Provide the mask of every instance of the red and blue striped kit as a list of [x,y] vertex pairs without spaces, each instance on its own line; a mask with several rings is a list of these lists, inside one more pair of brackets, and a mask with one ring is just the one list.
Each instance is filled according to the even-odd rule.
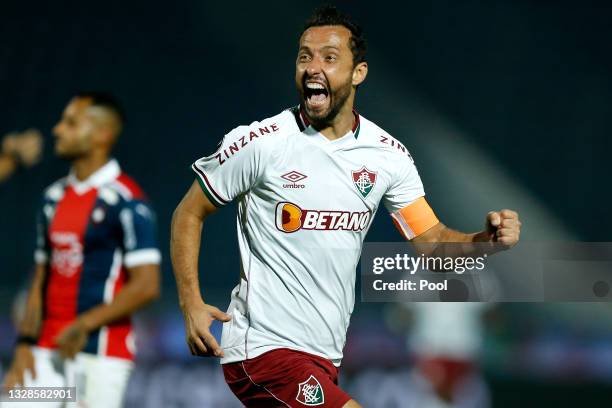
[[[86,180],[81,182],[72,174],[58,181],[45,190],[42,205],[38,215],[37,249],[35,253],[35,261],[48,266],[44,292],[44,314],[38,345],[47,348],[56,348],[54,338],[80,314],[100,304],[112,301],[127,279],[127,269],[145,264],[160,264],[161,258],[156,239],[156,227],[155,216],[142,190],[130,177],[123,173],[115,160],[111,160]],[[135,350],[130,317],[106,325],[91,333],[83,352],[132,360]]]

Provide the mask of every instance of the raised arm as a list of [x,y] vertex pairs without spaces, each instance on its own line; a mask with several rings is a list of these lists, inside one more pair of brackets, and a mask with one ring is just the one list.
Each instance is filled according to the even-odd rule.
[[205,303],[200,292],[198,273],[198,262],[203,222],[211,214],[215,212],[216,208],[205,195],[196,181],[191,187],[177,207],[173,215],[171,230],[171,254],[173,269],[176,280],[180,305],[185,319],[187,343],[193,355],[223,357],[223,352],[214,337],[210,332],[210,326],[214,320],[229,321],[231,317],[217,308]]
[[16,132],[7,134],[3,138],[0,148],[0,182],[2,182],[10,177],[15,171],[19,165],[28,168],[34,165],[40,160],[43,148],[43,139],[41,133],[36,129],[29,129],[21,133]]

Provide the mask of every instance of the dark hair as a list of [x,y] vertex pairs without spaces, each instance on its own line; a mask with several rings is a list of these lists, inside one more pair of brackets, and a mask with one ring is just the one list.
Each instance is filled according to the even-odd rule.
[[341,12],[333,5],[323,5],[315,10],[313,14],[309,17],[304,26],[301,35],[308,29],[312,27],[341,25],[350,30],[351,34],[350,42],[349,46],[353,55],[353,61],[354,65],[366,61],[366,53],[367,45],[361,27],[351,19],[348,15]]
[[126,116],[124,111],[121,105],[118,101],[112,94],[104,92],[94,91],[82,91],[75,94],[75,98],[84,98],[91,99],[92,102],[92,106],[96,106],[101,107],[107,109],[117,116],[120,126],[124,124],[126,120]]

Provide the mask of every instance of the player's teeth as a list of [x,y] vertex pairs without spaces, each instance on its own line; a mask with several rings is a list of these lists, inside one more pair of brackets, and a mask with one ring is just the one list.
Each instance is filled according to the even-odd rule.
[[306,84],[309,89],[324,89],[324,88],[321,84],[315,83]]

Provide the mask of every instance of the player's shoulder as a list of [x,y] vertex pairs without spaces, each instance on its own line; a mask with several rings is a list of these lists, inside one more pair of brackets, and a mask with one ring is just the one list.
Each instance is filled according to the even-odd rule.
[[289,110],[285,110],[273,116],[258,120],[253,121],[247,125],[241,125],[236,127],[226,134],[225,138],[229,142],[236,142],[243,138],[248,142],[258,140],[262,140],[287,134],[293,132],[297,127],[294,122],[293,116]]
[[226,134],[216,154],[222,160],[232,157],[242,151],[261,152],[271,152],[280,142],[285,137],[299,131],[292,113],[287,109],[275,115],[259,120],[253,121],[249,124],[236,127]]
[[111,203],[125,203],[147,201],[146,195],[140,186],[132,177],[122,171],[116,178],[100,187],[99,192],[100,197]]
[[249,126],[270,126],[276,132],[280,135],[284,135],[294,133],[297,128],[294,116],[291,109],[285,109],[278,113],[272,116],[259,121],[254,122]]
[[361,142],[371,147],[379,150],[383,152],[391,158],[408,157],[412,160],[412,157],[407,147],[400,141],[374,122],[360,115],[360,128],[358,137]]
[[68,183],[68,177],[63,177],[48,185],[43,191],[43,201],[48,202],[58,202],[63,198],[66,187]]

